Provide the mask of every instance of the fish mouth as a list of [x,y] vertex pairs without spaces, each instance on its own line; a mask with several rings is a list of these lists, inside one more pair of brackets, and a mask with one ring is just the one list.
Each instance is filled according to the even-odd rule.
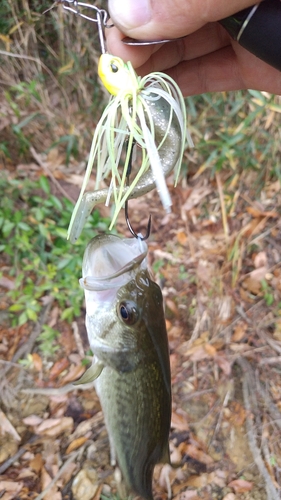
[[127,239],[121,238],[115,235],[99,235],[92,239],[86,248],[83,261],[83,276],[79,281],[82,288],[91,291],[101,291],[119,287],[125,285],[135,274],[137,270],[147,267],[146,257],[148,249],[146,243],[138,238],[131,238]]

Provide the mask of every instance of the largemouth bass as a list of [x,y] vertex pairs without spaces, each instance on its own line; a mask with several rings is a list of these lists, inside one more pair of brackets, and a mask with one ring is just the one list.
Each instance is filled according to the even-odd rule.
[[100,399],[109,436],[112,462],[117,460],[126,484],[132,491],[148,500],[152,500],[152,477],[155,464],[162,462],[169,462],[169,451],[168,440],[171,416],[171,387],[168,342],[164,316],[162,294],[158,285],[152,280],[147,268],[147,245],[139,239],[122,239],[113,235],[100,235],[91,240],[86,249],[83,262],[83,278],[79,281],[85,292],[86,310],[86,324],[90,345],[94,355],[94,363],[79,381],[83,383],[96,379],[95,386]]

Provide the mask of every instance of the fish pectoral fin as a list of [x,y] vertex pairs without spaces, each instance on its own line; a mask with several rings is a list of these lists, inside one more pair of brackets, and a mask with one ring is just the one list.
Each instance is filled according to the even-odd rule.
[[77,385],[90,383],[91,382],[98,378],[102,371],[104,367],[104,364],[98,361],[99,362],[94,362],[90,368],[86,370],[86,371],[82,376],[82,377],[73,383],[73,385]]

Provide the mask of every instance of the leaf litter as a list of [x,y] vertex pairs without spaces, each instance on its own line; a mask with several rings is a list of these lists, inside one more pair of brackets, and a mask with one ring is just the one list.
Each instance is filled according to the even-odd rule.
[[[172,465],[156,466],[154,478],[154,496],[159,499],[166,499],[169,492],[177,500],[217,499],[222,500],[259,500],[280,498],[281,470],[281,395],[280,372],[281,348],[281,292],[280,181],[266,182],[258,200],[252,171],[241,173],[239,187],[227,184],[228,174],[221,172],[219,178],[223,202],[216,184],[205,170],[174,191],[170,182],[174,211],[167,217],[160,205],[156,193],[149,193],[145,199],[130,202],[133,226],[141,229],[146,222],[145,207],[149,206],[155,228],[149,242],[150,265],[163,291],[171,353],[173,408],[170,442]],[[81,376],[85,369],[82,361],[88,349],[82,317],[77,326],[61,321],[59,305],[54,303],[49,306],[46,324],[62,332],[57,340],[59,348],[49,360],[40,355],[35,341],[24,354],[28,362],[23,365],[17,365],[17,352],[30,337],[33,328],[31,323],[15,328],[8,325],[0,328],[1,413],[0,418],[0,491],[3,499],[95,499],[116,494],[116,476],[110,464],[108,439],[98,399],[93,389],[89,386],[73,389],[72,382]],[[127,235],[125,224],[120,220],[117,230]],[[1,290],[11,285],[2,280]]]

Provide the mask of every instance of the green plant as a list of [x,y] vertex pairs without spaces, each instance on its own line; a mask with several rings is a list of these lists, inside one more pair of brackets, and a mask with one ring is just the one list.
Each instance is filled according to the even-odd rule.
[[[3,194],[0,201],[0,254],[10,277],[14,282],[14,288],[7,293],[12,305],[9,309],[12,317],[12,325],[23,324],[29,320],[36,321],[43,303],[50,297],[54,299],[61,311],[60,319],[71,321],[75,317],[80,315],[83,294],[79,287],[78,280],[81,276],[82,257],[86,245],[98,230],[106,231],[110,220],[100,219],[97,210],[87,223],[81,237],[75,246],[71,245],[66,239],[67,229],[73,208],[72,203],[66,199],[60,199],[51,194],[49,182],[44,176],[37,181],[0,179],[0,189]],[[49,338],[54,332],[44,329],[44,342],[49,346]]]
[[269,283],[264,279],[260,281],[262,282],[261,283],[262,291],[265,302],[267,306],[271,306],[274,302],[274,297],[273,290]]

